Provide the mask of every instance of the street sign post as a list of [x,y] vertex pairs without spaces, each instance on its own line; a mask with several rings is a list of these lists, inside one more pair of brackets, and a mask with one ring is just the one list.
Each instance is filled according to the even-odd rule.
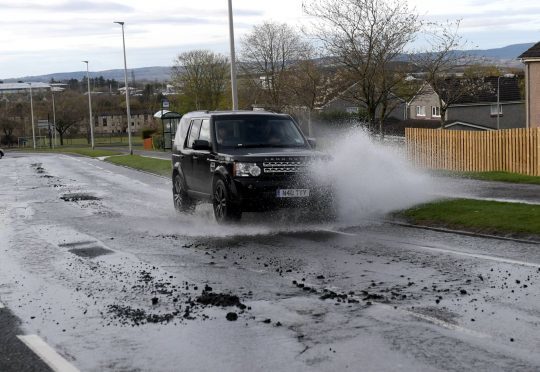
[[38,120],[37,125],[38,128],[41,129],[48,129],[50,125],[49,121],[47,120]]

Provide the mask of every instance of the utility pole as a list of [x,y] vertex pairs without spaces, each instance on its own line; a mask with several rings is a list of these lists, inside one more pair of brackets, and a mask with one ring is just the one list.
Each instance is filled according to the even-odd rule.
[[89,76],[89,62],[87,61],[81,61],[86,64],[87,68],[87,81],[88,91],[89,111],[89,118],[90,122],[89,122],[91,138],[91,148],[94,149],[94,143],[93,122],[92,108],[91,97],[91,92]]
[[129,90],[127,74],[127,69],[126,54],[125,45],[124,26],[124,22],[115,21],[117,22],[113,22],[121,25],[122,31],[123,48],[124,62],[124,75],[125,79],[126,99],[127,121],[128,139],[130,155],[133,155],[132,143],[131,134],[131,119],[129,99]]
[[232,4],[232,0],[228,0],[229,27],[230,42],[231,68],[231,79],[232,101],[232,110],[234,111],[238,110],[238,102],[237,87],[236,70],[235,51],[234,30],[233,17]]
[[32,83],[28,83],[30,88],[30,98],[31,112],[32,128],[33,144],[33,148],[36,149],[36,140],[35,136],[34,119],[33,100],[32,87]]

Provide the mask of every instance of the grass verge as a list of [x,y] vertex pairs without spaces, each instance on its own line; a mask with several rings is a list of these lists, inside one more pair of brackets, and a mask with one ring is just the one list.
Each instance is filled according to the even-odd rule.
[[81,155],[95,158],[96,157],[109,156],[118,155],[121,153],[114,151],[108,150],[96,149],[92,150],[91,148],[78,148],[62,147],[60,148],[58,147],[54,149],[42,148],[44,149],[26,149],[28,148],[20,149],[10,149],[10,151],[17,152],[17,151],[26,152],[33,153],[31,152],[40,153],[66,153],[77,154]]
[[171,161],[140,156],[138,155],[124,155],[122,156],[117,156],[105,159],[105,161],[115,164],[130,167],[136,169],[145,171],[159,175],[166,176],[171,176]]
[[540,236],[540,205],[536,205],[464,199],[456,199],[425,204],[397,213],[397,217],[403,217],[414,224],[465,230],[479,233],[499,235],[515,234],[520,235],[535,235]]

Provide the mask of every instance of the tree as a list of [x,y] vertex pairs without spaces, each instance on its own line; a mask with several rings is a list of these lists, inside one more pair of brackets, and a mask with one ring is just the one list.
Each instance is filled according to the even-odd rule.
[[63,145],[64,136],[68,130],[72,129],[82,122],[87,115],[87,111],[85,110],[87,101],[85,96],[75,93],[66,90],[63,94],[57,96],[56,101],[56,129],[60,137],[60,144]]
[[179,54],[175,61],[172,72],[173,85],[181,91],[189,100],[190,109],[200,110],[203,109],[213,110],[219,108],[226,91],[228,80],[229,63],[227,57],[207,50],[195,50]]
[[[460,101],[463,97],[473,95],[484,87],[483,81],[484,69],[477,67],[479,61],[461,50],[466,49],[467,43],[459,33],[460,20],[452,22],[440,23],[429,23],[424,29],[424,38],[426,42],[426,50],[418,51],[411,55],[411,60],[425,75],[425,80],[431,90],[437,94],[439,99],[441,129],[446,121],[446,114],[448,107]],[[455,77],[456,68],[467,66],[465,75],[459,78]]]
[[379,119],[379,128],[382,133],[382,122],[387,113],[394,98],[392,91],[405,79],[406,71],[395,60],[404,53],[405,48],[415,37],[421,26],[418,16],[409,9],[406,3],[399,0],[316,0],[303,3],[306,13],[319,19],[314,23],[316,37],[321,40],[328,54],[336,59],[339,64],[344,67],[349,76],[350,81],[356,83],[354,89],[348,89],[349,96],[345,97],[366,109],[369,122],[373,124]]
[[289,73],[298,62],[307,60],[311,52],[311,46],[303,40],[299,32],[286,24],[266,22],[253,28],[253,30],[242,39],[240,57],[245,74],[251,77],[251,83],[256,85],[260,97],[275,110],[280,111],[289,103],[290,84]]
[[16,142],[16,140],[13,134],[15,129],[19,123],[16,121],[10,118],[3,115],[1,116],[0,117],[0,129],[2,130],[3,136],[1,136],[1,143],[6,145],[10,145]]

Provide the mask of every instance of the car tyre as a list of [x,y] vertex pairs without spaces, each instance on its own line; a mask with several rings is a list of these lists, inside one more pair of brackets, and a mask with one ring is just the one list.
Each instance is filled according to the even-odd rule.
[[218,179],[214,184],[213,193],[213,206],[214,214],[215,218],[218,223],[226,223],[238,221],[241,219],[242,211],[237,208],[231,201],[229,189],[227,187],[225,183],[222,179]]
[[193,200],[188,196],[182,177],[176,172],[173,178],[173,198],[174,206],[177,212],[183,213],[187,212],[191,212],[195,209],[195,205]]

